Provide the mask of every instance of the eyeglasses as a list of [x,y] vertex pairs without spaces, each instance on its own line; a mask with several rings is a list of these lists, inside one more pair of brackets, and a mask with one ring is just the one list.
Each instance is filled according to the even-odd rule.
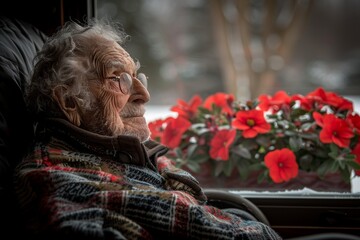
[[138,77],[133,77],[129,74],[125,72],[123,72],[118,76],[108,77],[104,79],[107,79],[112,80],[118,82],[119,84],[120,89],[123,94],[127,94],[129,93],[133,82],[133,78],[134,78],[140,81],[145,88],[147,88],[147,78],[145,74],[144,73],[140,73],[136,76]]

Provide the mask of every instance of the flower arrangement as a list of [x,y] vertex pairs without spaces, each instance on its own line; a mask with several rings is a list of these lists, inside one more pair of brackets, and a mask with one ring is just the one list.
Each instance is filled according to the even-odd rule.
[[318,88],[306,95],[289,95],[284,91],[279,91],[272,95],[260,95],[257,99],[243,103],[235,101],[234,95],[220,92],[211,95],[204,100],[196,94],[189,102],[180,99],[170,110],[177,113],[177,117],[169,117],[152,121],[148,123],[151,133],[151,138],[169,147],[168,157],[172,159],[179,168],[185,167],[195,172],[201,171],[201,164],[206,162],[211,164],[214,176],[224,175],[229,176],[236,170],[242,179],[246,179],[250,173],[255,171],[259,172],[258,181],[268,181],[276,183],[281,183],[297,177],[299,170],[316,173],[323,178],[327,173],[340,172],[345,181],[350,181],[352,172],[360,176],[360,115],[354,111],[352,102],[335,93]]

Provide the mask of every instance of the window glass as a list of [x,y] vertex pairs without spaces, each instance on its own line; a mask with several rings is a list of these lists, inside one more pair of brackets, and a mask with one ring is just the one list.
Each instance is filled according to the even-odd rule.
[[[263,94],[274,97],[278,91],[284,91],[290,96],[298,94],[305,96],[319,88],[350,100],[354,104],[355,112],[360,112],[360,31],[357,30],[360,19],[358,12],[360,2],[356,0],[278,1],[228,1],[184,0],[180,1],[162,0],[98,0],[97,5],[96,17],[113,19],[122,23],[125,31],[132,37],[125,45],[129,53],[141,62],[141,69],[149,78],[149,88],[151,99],[148,105],[147,117],[149,122],[169,116],[178,116],[169,108],[177,104],[179,99],[189,102],[197,94],[204,100],[211,95],[221,92],[234,95],[235,100],[245,104]],[[234,166],[218,161],[220,166],[214,166],[215,171],[226,173],[226,168],[235,168],[245,176],[249,165]],[[351,192],[360,192],[360,177],[354,177],[356,171],[351,171]],[[246,158],[251,147],[250,143],[236,149],[240,157]],[[248,190],[263,190],[277,184],[272,182],[264,187],[258,187],[256,178]],[[234,188],[227,185],[231,180],[221,181],[216,183],[208,183],[214,187]],[[338,167],[347,168],[342,162],[357,160],[345,158]],[[187,171],[200,166],[196,164],[187,166]],[[296,148],[296,137],[289,144]],[[310,165],[315,163],[303,160],[301,164]],[[225,142],[231,138],[231,134],[224,136]],[[199,156],[198,163],[206,161]],[[332,166],[323,166],[321,167],[331,170]],[[337,176],[326,177],[334,180]],[[284,160],[279,166],[288,162]],[[319,170],[321,163],[317,163]]]

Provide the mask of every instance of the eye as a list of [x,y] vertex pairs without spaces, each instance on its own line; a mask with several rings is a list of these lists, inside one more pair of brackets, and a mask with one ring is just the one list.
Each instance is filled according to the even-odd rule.
[[113,81],[119,82],[121,78],[120,76],[113,76],[111,77],[105,78]]
[[127,73],[124,72],[119,75],[121,76],[113,76],[105,78],[106,79],[114,81],[119,84],[120,89],[122,93],[127,94],[131,91],[130,90],[132,83],[132,77]]

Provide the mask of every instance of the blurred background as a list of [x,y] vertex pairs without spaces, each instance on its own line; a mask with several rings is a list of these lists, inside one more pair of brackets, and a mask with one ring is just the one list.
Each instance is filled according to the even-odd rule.
[[244,101],[255,98],[262,93],[272,94],[279,90],[284,90],[291,94],[299,93],[306,94],[321,85],[328,91],[333,91],[357,101],[360,94],[360,16],[359,12],[360,1],[356,0],[227,0],[184,0],[180,1],[158,0],[97,0],[97,17],[113,19],[122,23],[125,31],[132,37],[126,46],[131,55],[141,61],[141,70],[149,76],[149,89],[152,97],[149,105],[166,106],[175,104],[177,99],[189,100],[194,94],[199,94],[203,97],[218,91],[233,93],[237,99]]
[[[328,91],[333,91],[352,100],[356,111],[360,112],[360,0],[354,0],[183,0],[179,1],[163,0],[97,0],[96,9],[97,18],[106,18],[122,23],[124,30],[132,37],[125,46],[129,53],[141,63],[141,69],[149,78],[149,88],[151,99],[145,115],[149,121],[175,114],[169,111],[171,106],[176,104],[177,99],[189,100],[194,94],[198,94],[204,98],[218,91],[232,93],[238,100],[243,101],[256,98],[259,94],[273,94],[279,90],[285,90],[289,95],[298,93],[306,94],[321,86]],[[360,192],[360,177],[353,178],[352,192]]]

